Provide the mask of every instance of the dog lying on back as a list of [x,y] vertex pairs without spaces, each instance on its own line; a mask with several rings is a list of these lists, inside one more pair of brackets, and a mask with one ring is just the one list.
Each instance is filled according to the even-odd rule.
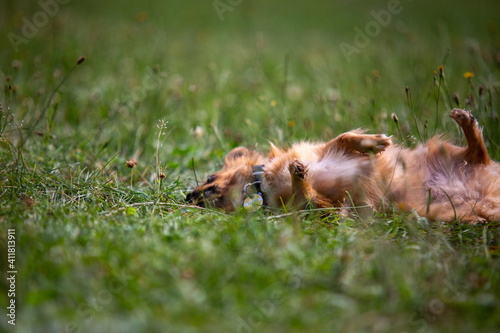
[[369,206],[380,211],[392,206],[405,213],[415,209],[418,214],[431,220],[446,221],[457,219],[471,221],[500,221],[500,164],[491,160],[484,143],[481,130],[470,112],[454,108],[450,115],[461,127],[468,143],[467,147],[456,146],[438,136],[431,138],[428,142],[413,149],[408,149],[392,143],[390,138],[382,134],[374,135],[366,134],[360,129],[345,133],[326,143],[303,142],[295,144],[289,149],[283,150],[272,145],[268,156],[240,147],[234,149],[226,156],[224,168],[213,175],[187,195],[187,202],[203,207],[209,206],[230,211],[238,209],[251,198],[266,206],[296,209],[354,206]]

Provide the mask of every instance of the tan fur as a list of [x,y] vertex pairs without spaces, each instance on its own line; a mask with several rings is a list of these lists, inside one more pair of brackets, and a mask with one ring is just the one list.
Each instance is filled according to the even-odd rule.
[[491,161],[475,118],[467,111],[455,109],[449,114],[462,128],[468,143],[468,147],[458,147],[437,136],[411,150],[394,144],[384,135],[369,135],[358,129],[341,135],[326,143],[299,142],[288,149],[280,149],[272,144],[268,157],[241,147],[236,148],[226,156],[224,168],[188,195],[187,201],[203,206],[209,205],[231,211],[240,208],[244,199],[243,186],[256,181],[251,171],[255,165],[264,164],[264,172],[262,189],[271,206],[302,210],[308,206],[321,208],[368,205],[379,211],[392,206],[406,212],[415,209],[418,214],[431,220],[450,221],[456,218],[465,221],[500,221],[500,163]]

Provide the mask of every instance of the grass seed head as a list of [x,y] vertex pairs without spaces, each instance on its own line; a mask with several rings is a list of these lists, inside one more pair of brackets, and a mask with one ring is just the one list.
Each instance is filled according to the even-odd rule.
[[467,98],[465,104],[468,106],[472,105],[474,102],[474,95],[469,93],[467,96]]
[[391,116],[393,120],[396,124],[399,124],[399,120],[396,114],[394,113],[392,113]]
[[85,61],[86,59],[86,57],[85,56],[81,56],[77,61],[77,65],[79,65]]
[[22,67],[22,62],[19,60],[16,59],[12,61],[11,65],[14,69],[18,69]]
[[134,159],[132,159],[128,161],[127,160],[126,164],[128,168],[133,168],[137,165],[137,161]]

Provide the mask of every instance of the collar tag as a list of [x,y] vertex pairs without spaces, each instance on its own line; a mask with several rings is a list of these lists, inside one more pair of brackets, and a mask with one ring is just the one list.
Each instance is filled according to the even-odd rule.
[[254,194],[250,196],[249,196],[244,200],[243,205],[243,206],[247,211],[252,212],[259,210],[262,207],[263,203],[263,199],[261,195],[259,194]]

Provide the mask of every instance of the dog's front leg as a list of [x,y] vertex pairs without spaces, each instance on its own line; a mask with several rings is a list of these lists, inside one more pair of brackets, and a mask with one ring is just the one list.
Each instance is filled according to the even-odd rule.
[[296,209],[302,209],[306,206],[309,201],[310,195],[309,197],[307,182],[306,184],[307,172],[307,167],[298,160],[293,160],[289,165],[289,169],[292,180],[292,197],[289,204]]
[[295,160],[289,164],[289,169],[292,180],[292,197],[289,203],[294,209],[303,209],[308,206],[313,207],[324,208],[333,206],[332,202],[315,191],[311,185],[310,181],[307,178],[307,168],[302,162]]

